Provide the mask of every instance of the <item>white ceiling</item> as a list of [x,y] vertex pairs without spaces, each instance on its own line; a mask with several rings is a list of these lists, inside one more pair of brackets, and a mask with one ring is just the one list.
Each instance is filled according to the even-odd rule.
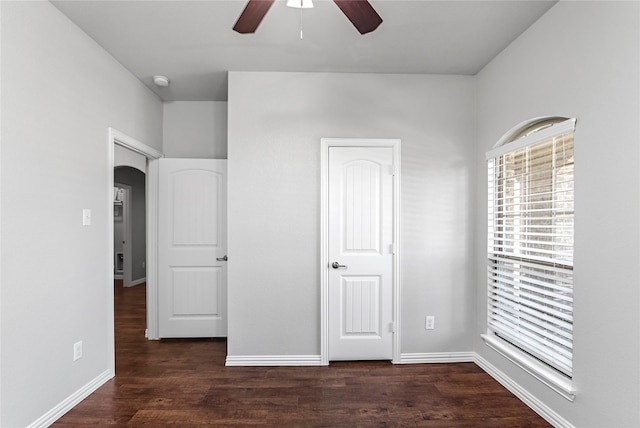
[[[254,35],[242,35],[231,31],[247,0],[200,0],[194,1],[52,0],[53,4],[165,101],[227,101],[227,71],[295,71],[445,74],[474,75],[551,7],[556,1],[501,0],[497,1],[369,0],[384,21],[376,31],[361,36],[331,0],[314,0],[315,8],[303,11],[304,40],[300,40],[300,10],[286,7],[283,0],[276,0]],[[152,83],[152,75],[161,74],[171,78],[170,88],[157,88]]]

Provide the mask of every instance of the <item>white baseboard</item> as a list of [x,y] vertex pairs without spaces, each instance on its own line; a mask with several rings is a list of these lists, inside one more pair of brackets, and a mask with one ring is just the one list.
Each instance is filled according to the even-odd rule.
[[531,394],[524,388],[505,374],[499,370],[485,359],[475,352],[475,363],[533,410],[548,422],[557,428],[574,428],[576,427],[562,417],[544,403]]
[[128,287],[132,287],[146,282],[146,277],[145,277],[132,281],[130,285],[128,285]]
[[109,380],[115,376],[109,369],[105,371],[54,407],[28,426],[28,428],[44,428],[48,427],[88,396]]
[[[321,355],[264,355],[262,356],[227,356],[226,361],[226,366],[317,366],[321,365]],[[471,352],[453,352],[451,353],[406,353],[400,355],[400,360],[395,363],[402,364],[435,363],[470,362],[475,362],[475,353]]]
[[226,361],[226,366],[321,366],[321,355],[267,355],[265,356],[227,356]]
[[475,352],[450,352],[448,353],[400,353],[400,359],[396,364],[409,364],[432,363],[443,363],[466,362],[475,362]]

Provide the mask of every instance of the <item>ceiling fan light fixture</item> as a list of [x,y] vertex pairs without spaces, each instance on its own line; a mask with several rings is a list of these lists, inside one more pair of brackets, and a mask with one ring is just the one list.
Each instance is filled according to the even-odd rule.
[[287,0],[286,6],[294,8],[303,9],[312,8],[314,7],[313,2],[312,0]]

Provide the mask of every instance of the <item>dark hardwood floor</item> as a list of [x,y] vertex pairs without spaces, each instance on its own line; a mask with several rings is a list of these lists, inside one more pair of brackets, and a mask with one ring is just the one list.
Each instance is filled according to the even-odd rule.
[[333,363],[328,367],[225,367],[226,341],[217,339],[148,341],[144,338],[145,320],[145,285],[130,288],[115,287],[116,376],[56,422],[55,427],[116,426],[172,426],[187,427],[204,425],[219,426],[338,427],[408,427],[415,426],[438,427],[550,427],[546,422],[473,363],[400,365],[393,365],[388,362],[355,362]]

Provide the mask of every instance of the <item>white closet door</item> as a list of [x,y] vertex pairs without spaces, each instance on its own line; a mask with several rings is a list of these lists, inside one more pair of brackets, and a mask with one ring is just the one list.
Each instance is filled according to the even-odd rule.
[[391,148],[368,147],[329,147],[329,356],[329,360],[366,360],[391,359],[393,352],[393,224],[393,152]]

